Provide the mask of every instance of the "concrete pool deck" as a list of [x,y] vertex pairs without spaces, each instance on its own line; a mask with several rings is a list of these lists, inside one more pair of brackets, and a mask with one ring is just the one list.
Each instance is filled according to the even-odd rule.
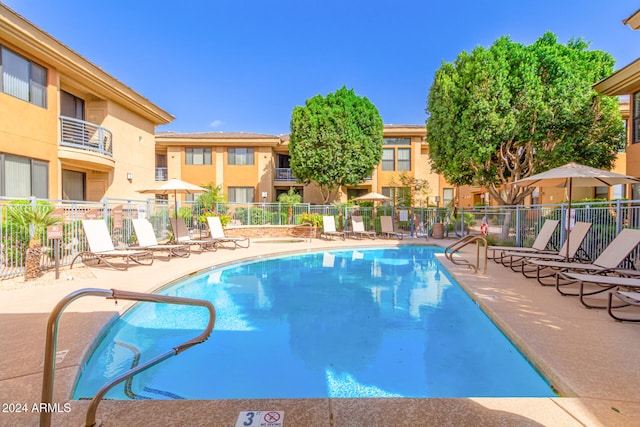
[[[104,426],[169,425],[235,426],[241,411],[284,411],[284,426],[439,426],[443,425],[574,426],[636,426],[640,417],[640,371],[634,366],[640,358],[640,325],[614,322],[605,311],[585,309],[575,297],[562,297],[552,288],[539,286],[536,281],[489,261],[487,274],[476,274],[466,267],[452,264],[442,256],[442,262],[455,278],[490,315],[559,391],[561,398],[388,399],[290,399],[193,401],[103,401],[97,410]],[[315,239],[310,243],[272,243],[252,244],[250,248],[193,254],[187,259],[158,260],[151,266],[135,266],[124,272],[93,266],[71,280],[60,279],[43,286],[29,286],[3,290],[3,281],[0,287],[0,426],[38,425],[39,415],[32,406],[40,400],[46,323],[52,308],[66,295],[80,288],[112,288],[148,292],[195,271],[229,262],[286,252],[412,243],[449,245],[449,240],[365,240],[327,241]],[[53,414],[53,426],[83,426],[89,401],[68,401],[81,363],[96,336],[110,319],[130,304],[124,300],[117,304],[104,298],[86,297],[69,304],[61,318],[57,349],[62,355],[56,366],[54,397],[60,411]],[[471,261],[475,248],[467,247],[462,256]]]

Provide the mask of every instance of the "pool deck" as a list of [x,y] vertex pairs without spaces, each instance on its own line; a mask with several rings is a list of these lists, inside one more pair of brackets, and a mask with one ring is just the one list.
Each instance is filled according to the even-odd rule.
[[[241,411],[284,411],[283,427],[404,426],[480,425],[487,426],[636,426],[640,417],[640,370],[633,365],[640,360],[640,324],[614,322],[605,311],[585,309],[575,297],[561,297],[553,287],[542,287],[534,280],[489,261],[487,274],[476,274],[466,267],[454,265],[441,256],[443,263],[456,279],[490,315],[552,383],[563,397],[551,398],[385,399],[284,399],[200,401],[103,401],[97,410],[104,426],[165,425],[235,426]],[[0,426],[38,426],[39,415],[32,406],[40,400],[46,323],[50,312],[61,298],[80,288],[112,288],[146,292],[196,271],[230,262],[281,253],[361,246],[395,245],[401,243],[451,244],[450,240],[366,240],[328,241],[315,239],[310,243],[252,243],[250,248],[192,254],[188,259],[157,260],[152,266],[133,266],[126,272],[99,267],[90,268],[93,277],[53,281],[50,285],[3,290],[0,282]],[[54,402],[60,403],[60,412],[54,412],[52,426],[83,426],[88,402],[68,400],[81,363],[96,336],[108,321],[128,306],[123,300],[117,304],[104,298],[86,297],[69,304],[61,318],[57,350],[65,355],[56,367]],[[468,247],[461,255],[471,261],[475,255],[475,248]],[[15,404],[26,405],[26,411],[18,412]],[[62,404],[69,401],[71,409],[65,413]]]

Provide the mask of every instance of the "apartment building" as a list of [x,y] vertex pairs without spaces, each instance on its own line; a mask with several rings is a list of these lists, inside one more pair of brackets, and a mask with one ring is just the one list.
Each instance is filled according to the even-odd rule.
[[141,198],[135,190],[155,186],[155,127],[173,121],[173,116],[0,3],[0,196],[19,198],[33,196],[44,198],[99,201],[105,197],[128,198]]
[[[623,173],[634,176],[640,176],[640,58],[630,64],[618,70],[610,76],[594,85],[594,89],[600,93],[613,96],[629,97],[626,109],[620,108],[627,124],[627,140],[626,153],[621,163],[624,167]],[[640,9],[622,21],[623,24],[628,26],[634,30],[640,30]],[[628,197],[635,199],[640,199],[640,185],[635,184],[628,192]]]
[[[156,136],[156,177],[158,181],[177,178],[200,185],[221,186],[229,202],[272,202],[292,187],[302,196],[305,203],[323,203],[319,189],[312,183],[307,186],[297,183],[289,164],[289,135],[270,135],[236,132],[179,133],[171,132],[158,132]],[[414,205],[444,204],[454,200],[454,189],[446,184],[429,166],[428,149],[425,141],[426,129],[424,125],[395,125],[389,124],[384,126],[384,141],[382,161],[369,177],[359,185],[338,189],[333,200],[344,201],[374,191],[384,194],[399,202],[410,197]]]

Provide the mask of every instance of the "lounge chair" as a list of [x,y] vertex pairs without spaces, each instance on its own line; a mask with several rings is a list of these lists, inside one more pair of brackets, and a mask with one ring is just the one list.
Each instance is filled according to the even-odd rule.
[[569,234],[569,239],[565,241],[559,250],[555,251],[522,252],[516,251],[507,251],[503,252],[501,261],[503,265],[508,266],[515,271],[519,271],[527,277],[534,277],[529,273],[536,272],[536,266],[527,268],[532,260],[574,261],[584,261],[588,258],[581,249],[583,243],[593,224],[586,222],[577,222]]
[[[572,293],[561,290],[562,286],[574,284],[577,282],[572,280],[567,283],[566,279],[560,273],[568,272],[579,273],[602,274],[615,272],[619,274],[632,273],[634,271],[618,269],[629,255],[640,243],[640,230],[627,228],[622,230],[609,244],[601,254],[591,263],[567,262],[543,260],[532,260],[531,264],[535,265],[536,271],[536,277],[539,283],[543,285],[555,285],[559,292],[564,295],[579,295],[575,292]],[[542,278],[555,276],[555,283],[547,283],[542,281]],[[543,274],[547,270],[552,271],[552,274]]]
[[[127,270],[129,266],[130,261],[143,265],[151,265],[154,259],[152,251],[144,249],[115,249],[111,237],[104,220],[82,220],[83,229],[89,246],[89,250],[78,253],[71,262],[70,268],[72,268],[76,260],[80,258],[84,261],[90,259],[97,259],[98,263],[103,262],[114,269],[123,270]],[[116,258],[120,258],[125,261],[125,266],[114,265],[110,260]]]
[[[565,272],[561,275],[566,278],[578,282],[580,286],[578,294],[581,302],[585,307],[592,308],[614,308],[611,303],[602,305],[597,305],[591,302],[587,302],[584,297],[603,293],[617,288],[634,289],[640,291],[640,278],[634,277],[612,276],[608,275],[590,274]],[[586,284],[590,284],[594,289],[592,290],[586,290]],[[636,294],[640,297],[640,293]]]
[[324,236],[327,238],[338,237],[345,241],[345,233],[336,230],[335,219],[333,216],[323,216],[323,229],[320,235],[321,237]]
[[488,246],[487,258],[492,259],[497,262],[502,262],[502,254],[507,251],[512,252],[516,251],[521,252],[533,253],[538,252],[549,251],[548,247],[559,222],[558,220],[545,220],[536,237],[531,247],[520,247],[498,246]]
[[[640,307],[640,292],[615,290],[609,293],[608,305],[607,307],[609,315],[614,319],[618,321],[636,322],[640,322],[640,318],[621,317],[620,315],[614,314],[613,309],[631,306],[635,306]],[[613,307],[613,298],[614,296],[624,304]]]
[[133,226],[137,239],[138,245],[131,247],[133,249],[145,249],[153,251],[166,251],[168,260],[173,256],[186,258],[190,256],[190,246],[187,244],[159,244],[156,237],[152,224],[145,218],[132,219]]
[[363,237],[367,237],[375,240],[376,234],[374,231],[366,231],[364,226],[364,222],[362,216],[356,215],[352,215],[351,218],[352,227],[351,234],[355,237],[359,238]]
[[200,252],[205,251],[213,251],[217,250],[217,240],[208,238],[202,239],[192,239],[183,218],[179,217],[171,217],[170,221],[174,235],[174,240],[176,244],[198,245],[200,249]]
[[215,216],[211,216],[207,218],[207,223],[210,231],[211,239],[216,240],[220,243],[232,243],[234,244],[233,248],[239,247],[246,248],[250,247],[250,242],[249,238],[233,237],[226,237],[219,217]]
[[409,234],[405,232],[398,231],[394,231],[393,222],[393,218],[390,216],[380,216],[381,233],[380,234],[388,238],[395,237],[401,240],[406,236],[409,236]]

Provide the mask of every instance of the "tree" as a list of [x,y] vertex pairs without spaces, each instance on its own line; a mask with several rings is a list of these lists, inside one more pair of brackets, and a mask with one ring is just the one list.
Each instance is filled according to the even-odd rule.
[[290,125],[291,134],[289,143],[290,163],[293,175],[300,181],[306,185],[313,181],[317,183],[323,196],[324,203],[328,202],[338,188],[345,185],[357,185],[370,176],[382,158],[383,124],[377,108],[365,97],[358,97],[354,91],[343,87],[334,93],[329,94],[325,97],[318,95],[307,100],[304,107],[298,106],[294,108]]
[[42,248],[40,238],[44,233],[47,227],[64,222],[63,218],[55,214],[54,207],[45,202],[39,202],[34,208],[27,201],[17,201],[8,207],[7,212],[10,222],[14,224],[16,229],[28,233],[30,237],[27,249],[25,253],[25,280],[37,278],[41,274],[40,267],[42,256]]
[[293,205],[298,204],[302,202],[302,196],[296,192],[295,187],[291,187],[287,193],[283,193],[278,196],[278,201],[284,204],[288,209],[288,224],[292,224],[293,210]]
[[528,46],[513,42],[507,37],[500,38],[488,49],[478,47],[470,53],[462,52],[453,63],[444,63],[436,73],[427,101],[427,136],[432,168],[454,185],[483,186],[499,204],[520,204],[534,189],[512,186],[511,182],[572,161],[600,168],[610,169],[620,148],[624,146],[624,130],[616,98],[597,94],[590,85],[612,74],[614,61],[609,53],[587,49],[589,44],[580,39],[570,41],[566,46],[559,43],[553,33],[547,32],[533,44]]

